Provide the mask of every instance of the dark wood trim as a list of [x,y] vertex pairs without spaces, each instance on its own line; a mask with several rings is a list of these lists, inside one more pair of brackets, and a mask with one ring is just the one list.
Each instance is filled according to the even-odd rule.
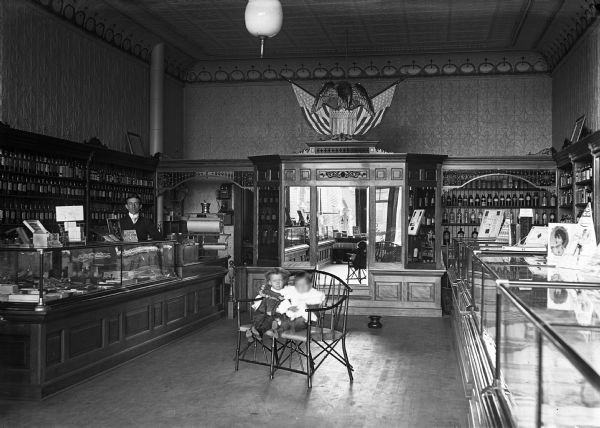
[[254,171],[254,166],[249,159],[208,159],[198,160],[176,159],[161,159],[158,165],[158,173],[171,172],[182,172],[207,171],[217,171],[221,170],[232,171]]
[[154,157],[142,157],[119,151],[110,149],[35,133],[6,127],[0,127],[0,147],[11,148],[15,148],[15,144],[18,144],[18,150],[46,154],[53,156],[59,155],[62,157],[80,160],[87,160],[92,153],[94,157],[93,163],[98,163],[115,165],[128,167],[150,171],[154,171],[158,163],[158,159]]
[[528,169],[553,168],[557,166],[552,156],[527,155],[525,156],[482,157],[456,157],[452,156],[443,161],[443,169]]
[[9,347],[0,346],[0,397],[15,399],[39,399],[90,377],[167,343],[176,338],[193,331],[200,326],[224,316],[226,299],[223,281],[227,269],[219,268],[208,268],[202,274],[182,280],[174,280],[130,290],[125,289],[119,293],[53,307],[46,313],[37,313],[29,309],[3,309],[0,313],[4,319],[0,324],[0,342],[13,344]]

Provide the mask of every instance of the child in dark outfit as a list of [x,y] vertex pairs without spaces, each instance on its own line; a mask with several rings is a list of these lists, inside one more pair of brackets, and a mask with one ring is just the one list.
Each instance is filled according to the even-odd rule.
[[280,268],[276,268],[266,273],[266,282],[261,288],[257,297],[262,297],[262,300],[256,302],[253,306],[255,312],[252,324],[252,328],[248,331],[247,335],[250,339],[253,335],[261,336],[267,331],[271,329],[277,307],[285,298],[285,294],[284,289],[287,284],[289,273],[284,269]]

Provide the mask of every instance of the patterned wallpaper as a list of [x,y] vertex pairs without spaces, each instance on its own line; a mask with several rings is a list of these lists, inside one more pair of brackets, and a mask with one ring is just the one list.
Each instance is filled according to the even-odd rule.
[[[14,127],[80,142],[95,136],[109,147],[117,150],[128,151],[126,132],[130,131],[142,134],[143,141],[148,145],[149,111],[149,66],[109,45],[90,36],[37,7],[18,0],[3,0],[4,13],[2,65],[1,72],[4,83],[2,97],[1,120]],[[165,80],[166,105],[165,110],[165,150],[175,155],[181,153],[182,108],[183,85],[171,78]]]
[[[380,126],[367,134],[364,138],[380,140],[382,148],[392,151],[473,156],[527,154],[551,146],[551,79],[547,76],[511,76],[473,77],[440,77],[408,79],[398,86],[393,102]],[[305,141],[315,141],[319,136],[305,123],[289,83],[267,83],[225,84],[188,84],[184,90],[184,156],[190,158],[242,158],[255,154],[292,153],[303,149]],[[375,94],[392,82],[387,80],[364,82],[369,94]],[[305,88],[314,94],[319,90],[321,82],[302,82]]]
[[565,138],[570,138],[576,119],[582,115],[586,115],[586,126],[593,131],[600,129],[600,107],[598,103],[600,96],[600,26],[595,26],[555,70],[552,77],[552,87],[553,127],[552,131],[554,148],[561,149]]

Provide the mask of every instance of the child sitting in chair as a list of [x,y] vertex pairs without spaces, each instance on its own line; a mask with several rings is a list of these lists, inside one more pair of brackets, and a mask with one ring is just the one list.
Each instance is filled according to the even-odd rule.
[[276,310],[276,314],[271,327],[275,337],[279,337],[280,333],[288,330],[293,332],[303,329],[307,327],[308,317],[307,308],[311,308],[318,307],[324,303],[326,296],[322,291],[312,288],[312,275],[306,272],[302,272],[294,276],[295,281],[294,286],[287,287],[285,294],[285,298],[278,306]]
[[280,304],[285,298],[285,287],[289,278],[289,272],[284,269],[276,267],[265,274],[266,282],[259,291],[257,298],[262,297],[262,300],[255,302],[252,306],[255,311],[252,323],[252,328],[246,332],[249,339],[254,335],[260,337],[267,331],[271,329],[276,310]]

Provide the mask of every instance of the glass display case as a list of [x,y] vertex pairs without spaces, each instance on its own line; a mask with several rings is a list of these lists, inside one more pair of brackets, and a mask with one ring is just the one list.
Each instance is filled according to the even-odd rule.
[[93,245],[31,249],[27,248],[0,248],[0,305],[25,303],[36,304],[36,310],[44,310],[45,305],[53,301],[73,298],[79,296],[103,292],[175,278],[175,241],[149,241],[148,242],[99,244]]
[[[460,248],[456,253],[460,255],[452,266],[453,276],[454,319],[465,385],[472,392],[470,409],[473,423],[510,426],[600,426],[600,294],[600,272],[559,269],[547,263],[546,255],[541,253],[512,253],[492,248],[480,248],[476,242],[455,242]],[[562,278],[576,279],[581,282],[560,280]]]
[[286,249],[309,244],[309,227],[305,226],[290,226],[284,228],[284,244]]

